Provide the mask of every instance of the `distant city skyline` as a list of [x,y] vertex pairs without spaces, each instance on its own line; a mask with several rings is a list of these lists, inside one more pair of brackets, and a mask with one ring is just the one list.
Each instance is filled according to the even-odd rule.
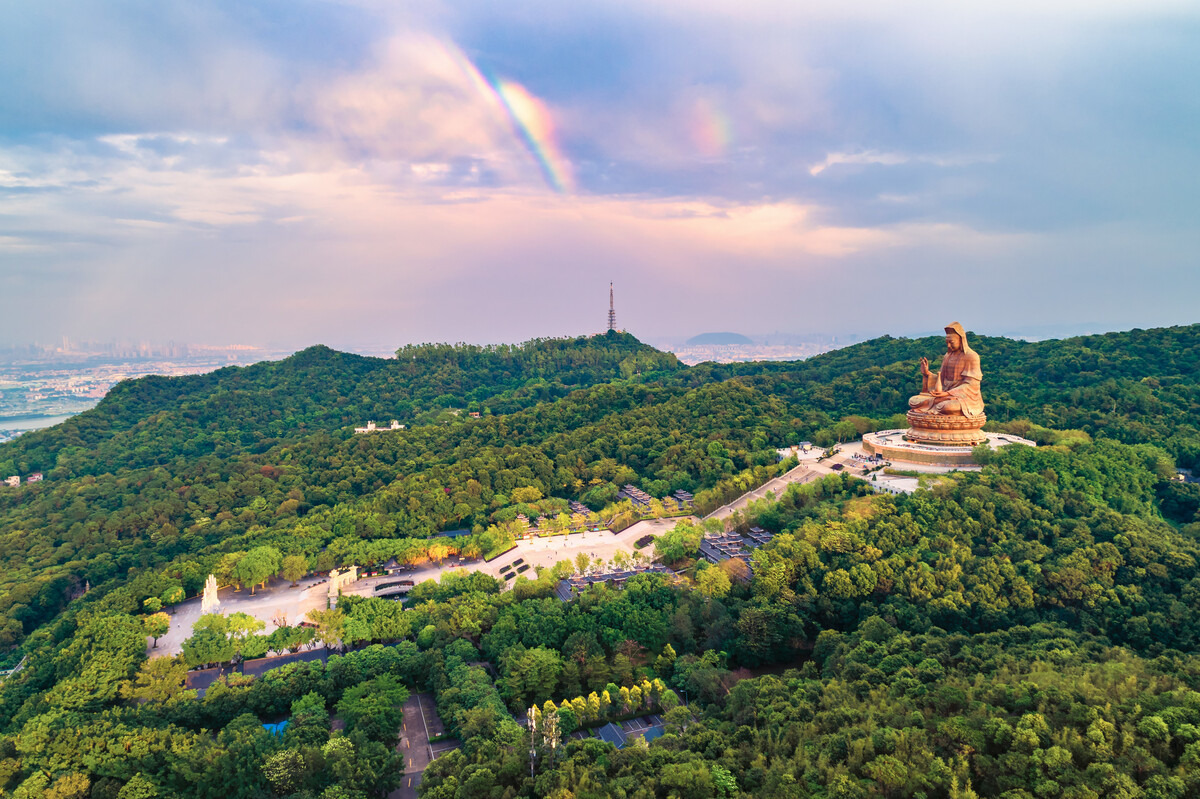
[[618,326],[647,341],[717,330],[910,336],[957,319],[976,331],[1119,330],[1200,322],[1200,233],[1196,198],[1200,6],[1172,0],[981,4],[761,0],[754,3],[609,0],[379,4],[368,0],[179,4],[49,0],[1,7],[0,11],[0,343],[58,339],[242,342],[279,349],[429,341],[508,342],[602,331],[606,284],[615,282]]

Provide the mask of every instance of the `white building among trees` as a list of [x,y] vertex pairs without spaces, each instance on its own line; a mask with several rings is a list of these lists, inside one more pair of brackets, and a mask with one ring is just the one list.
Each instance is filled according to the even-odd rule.
[[368,421],[366,427],[359,427],[355,428],[355,434],[362,434],[371,433],[379,431],[392,430],[392,431],[405,429],[406,426],[401,424],[396,420],[392,420],[389,426],[385,428],[378,427],[374,421]]

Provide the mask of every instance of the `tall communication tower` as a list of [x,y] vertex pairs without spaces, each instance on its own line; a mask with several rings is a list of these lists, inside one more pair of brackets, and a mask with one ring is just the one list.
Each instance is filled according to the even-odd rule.
[[610,307],[608,313],[608,331],[616,331],[616,323],[613,288],[613,285],[610,281]]

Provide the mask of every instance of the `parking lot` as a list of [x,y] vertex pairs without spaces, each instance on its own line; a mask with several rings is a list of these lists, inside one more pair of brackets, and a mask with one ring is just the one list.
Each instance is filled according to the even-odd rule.
[[434,759],[459,747],[460,743],[455,738],[431,744],[430,739],[444,735],[444,726],[436,711],[432,693],[415,693],[410,696],[403,709],[404,720],[396,750],[405,757],[405,775],[399,787],[389,795],[389,799],[415,799],[424,771]]

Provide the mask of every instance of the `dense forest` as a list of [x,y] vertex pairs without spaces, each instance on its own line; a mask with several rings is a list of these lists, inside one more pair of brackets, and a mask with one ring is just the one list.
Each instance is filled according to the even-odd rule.
[[[680,576],[641,575],[620,591],[597,587],[567,604],[554,597],[552,573],[519,577],[510,590],[480,574],[419,586],[404,610],[380,599],[349,602],[318,634],[368,648],[214,686],[201,700],[183,689],[185,659],[144,658],[157,598],[196,592],[206,573],[248,574],[251,561],[318,569],[408,551],[441,530],[467,526],[483,541],[521,513],[555,515],[574,499],[597,511],[612,507],[618,486],[634,481],[657,497],[679,488],[716,495],[774,474],[778,449],[806,439],[825,444],[901,423],[895,416],[915,387],[915,360],[941,351],[941,339],[879,339],[797,363],[684,366],[624,335],[533,342],[519,347],[413,346],[384,361],[313,348],[284,361],[186,378],[148,378],[120,385],[94,410],[0,448],[0,467],[47,473],[46,482],[0,492],[0,645],[25,667],[0,688],[0,790],[11,796],[380,796],[397,785],[405,767],[394,751],[402,699],[412,690],[433,690],[441,716],[464,745],[425,771],[424,797],[1056,796],[1200,796],[1200,487],[1172,479],[1200,459],[1200,325],[1033,343],[976,336],[991,426],[1036,438],[1043,447],[1002,449],[977,473],[955,473],[910,496],[875,496],[864,481],[838,475],[754,505],[735,520],[777,533],[753,558],[751,574],[726,576],[694,559],[696,539],[686,523],[661,550]],[[532,705],[562,733],[651,708],[664,714],[668,732],[651,744],[617,750],[599,740],[535,741],[514,718]],[[225,659],[236,633],[215,627],[191,662]],[[405,422],[402,432],[353,436],[368,418]],[[261,725],[287,716],[292,722],[281,737]]]
[[394,359],[369,358],[314,346],[282,361],[222,369],[201,376],[149,377],[119,383],[96,408],[49,430],[27,434],[0,453],[0,470],[39,471],[74,476],[171,463],[179,459],[214,454],[220,456],[263,451],[280,442],[297,441],[319,429],[344,437],[368,420],[398,419],[407,423],[430,419],[447,410],[508,412],[565,395],[571,390],[621,378],[682,368],[674,356],[644,346],[628,335],[615,333],[601,338],[535,340],[519,346],[420,345],[401,348]]

